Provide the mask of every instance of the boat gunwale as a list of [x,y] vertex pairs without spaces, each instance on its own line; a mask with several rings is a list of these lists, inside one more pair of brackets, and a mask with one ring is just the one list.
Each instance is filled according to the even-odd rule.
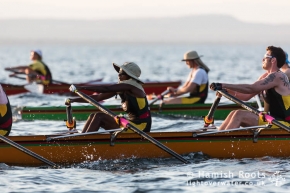
[[[205,135],[195,137],[194,134],[199,133],[204,133],[201,131],[180,131],[158,132],[153,132],[147,133],[152,137],[158,140],[164,141],[167,140],[181,139],[183,138],[195,140],[204,139],[214,139],[223,138],[227,139],[232,138],[253,138],[253,132],[249,129],[247,130],[235,131],[231,131],[223,133],[216,133]],[[96,140],[108,140],[110,143],[110,134],[98,134],[79,136],[67,136],[66,138],[56,139],[51,141],[47,141],[47,138],[59,136],[64,136],[62,135],[47,134],[45,135],[31,135],[9,136],[8,138],[16,142],[20,142],[22,143],[26,141],[45,141],[46,143],[50,143],[62,141],[75,141]],[[274,140],[281,137],[290,138],[290,133],[282,129],[273,129],[263,129],[259,135],[258,139],[267,137]],[[140,140],[140,139],[144,140],[142,137],[135,133],[120,133],[116,140],[131,140],[135,139]]]

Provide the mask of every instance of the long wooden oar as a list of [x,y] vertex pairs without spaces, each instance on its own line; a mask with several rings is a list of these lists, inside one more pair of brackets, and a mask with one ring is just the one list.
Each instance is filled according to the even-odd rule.
[[[19,72],[18,70],[12,69],[7,69],[5,70],[10,71],[14,73],[15,74],[10,74],[9,77],[12,77],[25,80],[27,79],[24,77],[19,76],[16,74],[21,74],[26,75],[24,72]],[[52,80],[52,82],[56,83],[65,84],[70,84],[62,81],[60,81],[56,80]],[[32,75],[27,75],[29,76],[30,76]]]
[[[19,76],[16,74],[20,74],[22,73],[17,73],[15,74],[10,74],[9,76],[14,78],[23,79],[21,80],[26,80],[26,78],[24,77]],[[67,83],[62,81],[55,80],[52,80],[53,83],[65,84],[69,85],[71,83]]]
[[159,95],[153,100],[149,103],[149,106],[153,105],[156,101],[161,100],[163,99],[165,95],[169,93],[169,90],[167,90],[163,92]]
[[1,135],[0,134],[0,139],[6,143],[19,150],[39,160],[55,168],[59,167],[54,163],[48,160],[33,152],[26,148],[11,140]]
[[[223,95],[223,96],[236,103],[240,105],[245,109],[259,116],[262,112],[249,105],[248,105],[242,101],[238,99],[226,92],[222,90],[218,90],[217,92],[218,92]],[[264,115],[265,120],[269,123],[277,126],[289,132],[290,132],[290,128],[287,126],[281,123],[273,117],[269,115],[265,114],[267,115]]]
[[214,123],[214,119],[213,116],[216,109],[219,103],[221,98],[217,96],[216,97],[216,98],[209,111],[208,115],[204,117],[204,124],[205,122],[204,127],[210,126],[209,125]]
[[[176,158],[183,162],[187,164],[191,163],[190,162],[172,150],[165,146],[161,143],[144,132],[138,129],[134,126],[127,120],[124,118],[119,118],[120,122],[124,127],[129,129],[135,132],[160,148]],[[114,118],[116,118],[116,115],[108,109],[107,109],[92,98],[85,94],[79,91],[75,90],[74,92],[80,96],[82,98],[91,104],[96,107],[101,111],[106,114]]]

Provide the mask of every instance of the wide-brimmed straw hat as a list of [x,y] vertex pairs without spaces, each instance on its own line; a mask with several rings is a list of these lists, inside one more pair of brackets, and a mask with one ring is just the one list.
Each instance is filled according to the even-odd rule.
[[145,83],[141,80],[139,78],[141,74],[141,70],[139,66],[136,63],[132,62],[125,62],[124,64],[120,66],[114,63],[113,64],[114,67],[117,72],[121,71],[120,70],[120,67],[127,75],[143,84]]
[[204,64],[200,58],[201,57],[203,56],[201,54],[200,57],[196,51],[189,51],[184,54],[184,59],[183,57],[182,61],[193,60],[195,60],[199,65],[200,66],[206,70],[208,72],[210,70],[207,66],[207,65]]

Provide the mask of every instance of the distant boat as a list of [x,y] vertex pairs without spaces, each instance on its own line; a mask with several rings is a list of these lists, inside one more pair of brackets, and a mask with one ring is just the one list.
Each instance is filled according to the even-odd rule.
[[[101,82],[102,79],[99,79],[99,81],[95,80],[83,83],[55,83],[48,85],[36,84],[16,85],[12,84],[0,83],[5,91],[7,95],[11,95],[27,93],[30,92],[42,94],[52,94],[67,95],[71,95],[73,94],[69,91],[69,87],[71,84],[75,84],[76,86],[91,85],[106,85],[115,84],[112,82]],[[160,94],[169,87],[173,87],[177,88],[181,83],[181,81],[147,81],[143,86],[144,89],[147,94],[151,94],[153,93],[157,95]],[[82,90],[85,94],[92,94],[95,92],[90,91]]]
[[[151,115],[172,115],[180,117],[201,117],[207,115],[212,104],[166,104],[161,107],[157,104],[151,106],[150,109],[153,114]],[[25,106],[17,111],[21,116],[23,120],[62,120],[66,119],[66,106],[35,107],[29,106]],[[94,113],[100,111],[96,107],[90,106],[76,106],[72,105],[73,116],[78,120],[85,120],[88,118],[89,114]],[[226,118],[230,111],[238,109],[244,109],[240,105],[234,104],[222,104],[221,102],[215,111],[214,118],[217,120],[222,120]],[[117,114],[124,113],[120,105],[103,105],[109,109],[113,112]],[[257,108],[257,103],[252,102],[247,104]]]

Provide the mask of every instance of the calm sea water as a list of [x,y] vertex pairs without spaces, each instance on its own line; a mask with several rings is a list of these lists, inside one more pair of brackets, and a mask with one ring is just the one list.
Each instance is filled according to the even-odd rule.
[[[191,160],[193,164],[185,165],[174,159],[137,159],[115,160],[101,160],[91,163],[84,163],[61,169],[46,169],[34,167],[17,167],[0,164],[0,192],[114,192],[245,192],[286,192],[290,184],[290,163],[289,158],[279,158],[265,157],[253,159],[213,159],[194,152],[185,157]],[[30,49],[41,48],[44,55],[44,60],[49,66],[53,74],[54,79],[69,82],[83,82],[104,77],[104,81],[117,82],[117,74],[112,66],[112,61],[120,65],[126,61],[133,61],[140,65],[142,72],[141,79],[146,80],[171,81],[178,80],[185,80],[189,71],[185,63],[181,61],[184,52],[194,49],[204,56],[202,60],[212,69],[209,74],[210,82],[250,83],[257,79],[262,72],[261,65],[261,60],[267,45],[154,45],[10,45],[0,46],[0,62],[2,70],[0,72],[0,82],[23,84],[22,80],[8,78],[8,72],[4,71],[5,67],[29,64]],[[12,135],[49,134],[67,131],[63,121],[18,121],[13,124]],[[203,126],[202,120],[185,118],[175,119],[164,117],[154,117],[152,131],[166,131],[187,130]],[[65,96],[49,95],[24,94],[9,97],[12,106],[21,106],[64,105]],[[215,93],[211,91],[206,102],[212,103],[215,97]],[[78,122],[78,129],[82,128],[85,122]],[[106,103],[120,103],[112,99]],[[286,51],[290,51],[290,46],[283,46]],[[218,172],[221,176],[208,176]],[[222,174],[230,174],[229,179]],[[216,121],[217,126],[222,121]],[[221,100],[227,102],[226,98]]]

